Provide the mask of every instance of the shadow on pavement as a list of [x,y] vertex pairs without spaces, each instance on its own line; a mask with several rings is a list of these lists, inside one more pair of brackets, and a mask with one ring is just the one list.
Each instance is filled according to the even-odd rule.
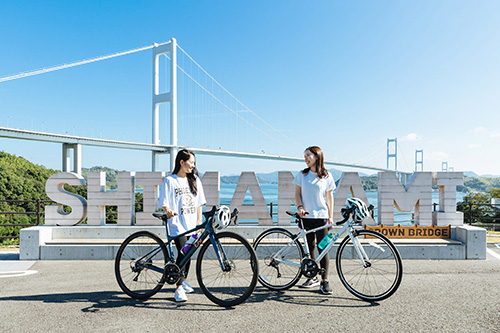
[[[254,303],[268,301],[273,301],[298,305],[311,306],[331,307],[348,308],[361,308],[374,307],[380,304],[376,302],[367,302],[357,298],[338,297],[330,295],[323,295],[318,290],[296,289],[281,291],[271,291],[264,287],[257,287],[253,293],[246,302]],[[336,304],[336,301],[342,301],[343,304]],[[347,300],[350,304],[345,304]]]
[[[101,291],[99,292],[86,292],[32,295],[0,297],[0,302],[5,301],[37,302],[50,303],[90,303],[90,305],[82,308],[81,312],[97,312],[110,308],[133,307],[155,309],[210,311],[218,310],[223,311],[231,310],[235,308],[225,308],[212,303],[203,304],[190,301],[185,303],[176,303],[173,297],[164,297],[167,291],[161,292],[149,299],[145,300],[136,300],[129,297],[123,293],[118,291]],[[300,290],[277,292],[270,291],[263,287],[257,287],[254,292],[245,303],[257,303],[271,301],[280,302],[298,305],[331,307],[350,308],[358,308],[378,306],[378,303],[370,303],[354,298],[337,297],[329,295],[327,296],[308,290],[304,291]],[[197,289],[196,294],[202,295],[201,290]],[[338,301],[343,304],[335,304]],[[345,304],[346,301],[351,304]]]
[[[165,310],[163,309],[176,310],[176,309],[183,310],[209,311],[220,310],[232,310],[232,308],[224,308],[212,303],[204,304],[191,302],[181,303],[176,303],[173,297],[161,297],[162,291],[148,300],[139,300],[133,299],[121,292],[117,291],[102,291],[100,292],[87,292],[70,293],[17,296],[0,297],[0,302],[5,301],[37,302],[50,303],[91,303],[90,306],[82,308],[82,312],[97,312],[104,309],[126,307],[133,307],[154,309]],[[200,290],[196,292],[203,295]]]

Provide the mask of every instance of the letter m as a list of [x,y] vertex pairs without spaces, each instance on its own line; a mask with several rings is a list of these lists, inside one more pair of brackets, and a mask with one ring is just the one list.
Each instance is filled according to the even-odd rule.
[[432,172],[424,172],[414,173],[408,182],[407,186],[404,187],[393,172],[378,172],[378,223],[385,225],[394,225],[394,207],[401,212],[412,212],[413,208],[415,213],[415,222],[417,225],[428,226],[432,224]]

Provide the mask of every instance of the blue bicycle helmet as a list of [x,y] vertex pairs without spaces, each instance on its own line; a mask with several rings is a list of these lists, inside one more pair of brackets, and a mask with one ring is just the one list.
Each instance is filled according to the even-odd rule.
[[348,198],[347,201],[346,206],[346,210],[352,212],[352,219],[356,222],[361,222],[365,219],[370,215],[369,211],[366,205],[363,201],[358,198]]

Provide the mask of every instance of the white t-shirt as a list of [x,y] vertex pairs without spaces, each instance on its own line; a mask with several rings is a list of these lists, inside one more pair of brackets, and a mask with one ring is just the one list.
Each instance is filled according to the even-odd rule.
[[328,172],[328,177],[319,178],[315,172],[310,171],[305,175],[301,170],[296,176],[293,183],[301,187],[302,204],[305,211],[309,213],[305,218],[321,218],[328,219],[329,217],[328,208],[326,198],[326,192],[333,190],[336,188],[335,182],[330,172]]
[[187,177],[183,178],[179,177],[175,174],[166,177],[161,188],[158,206],[159,208],[166,206],[178,215],[168,219],[170,236],[176,236],[196,227],[198,217],[197,214],[197,209],[206,203],[202,184],[199,178],[196,178],[197,188],[197,194],[195,197],[190,190]]

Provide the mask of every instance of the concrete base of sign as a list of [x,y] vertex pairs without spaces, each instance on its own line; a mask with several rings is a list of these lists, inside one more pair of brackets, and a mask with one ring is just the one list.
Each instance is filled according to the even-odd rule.
[[[165,228],[161,226],[89,226],[84,225],[67,227],[61,226],[39,226],[22,229],[20,239],[20,260],[113,260],[122,241],[127,237],[135,232],[142,230],[148,230],[162,238],[165,238]],[[399,251],[403,259],[486,259],[486,229],[464,225],[462,226],[452,226],[451,239],[392,239]],[[251,242],[263,231],[271,226],[253,226],[239,225],[229,227],[228,230],[242,235]],[[279,226],[296,233],[299,229],[294,225],[289,226]],[[333,259],[337,249],[335,245],[329,253]]]

